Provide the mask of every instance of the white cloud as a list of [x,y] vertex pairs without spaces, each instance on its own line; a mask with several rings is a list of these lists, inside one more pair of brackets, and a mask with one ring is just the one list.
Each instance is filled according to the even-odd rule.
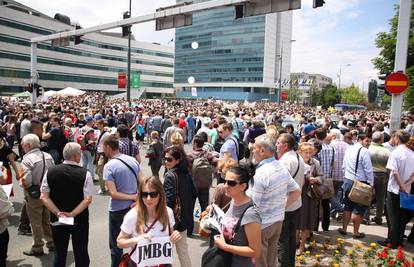
[[291,72],[297,72],[301,71],[313,73],[320,73],[330,77],[337,83],[339,70],[341,65],[350,64],[352,66],[342,67],[341,84],[344,86],[352,83],[361,86],[364,80],[366,83],[370,78],[376,76],[376,72],[370,60],[378,54],[378,50],[375,46],[374,41],[378,29],[366,29],[363,34],[352,33],[352,31],[340,32],[344,24],[359,17],[362,13],[359,9],[360,0],[330,0],[322,8],[314,9],[307,5],[303,5],[302,9],[294,12],[293,27],[293,38],[297,41],[293,44],[292,51],[292,63]]

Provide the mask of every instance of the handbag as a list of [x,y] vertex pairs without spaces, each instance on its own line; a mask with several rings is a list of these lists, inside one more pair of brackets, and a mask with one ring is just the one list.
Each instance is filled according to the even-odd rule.
[[154,149],[152,145],[152,143],[147,150],[145,157],[146,158],[155,158],[156,156],[155,150]]
[[[352,187],[349,193],[348,198],[353,202],[359,205],[364,206],[368,206],[371,204],[372,196],[372,187],[369,185],[363,182],[362,182],[355,179],[354,178]],[[361,151],[362,147],[361,147],[358,152],[355,170],[355,175],[357,174],[360,151]]]
[[[201,266],[204,267],[231,266],[233,254],[229,252],[222,250],[215,246],[211,246],[213,247],[210,247],[203,253],[202,258],[202,262]],[[242,213],[234,229],[234,233],[233,237],[240,229],[242,219],[245,213],[249,208],[253,206],[253,204],[250,204]],[[230,244],[234,241],[232,240],[231,239]]]
[[[30,197],[35,199],[39,199],[41,194],[40,189],[40,185],[38,185],[32,184],[31,186],[27,188],[27,191]],[[45,170],[45,157],[43,152],[40,153],[42,153],[43,163],[43,168],[40,183],[41,184],[42,182]]]
[[[128,267],[130,263],[134,266],[136,266],[136,263],[131,260],[131,256],[135,251],[137,247],[138,244],[137,243],[129,253],[125,253],[121,256],[121,260],[118,266],[121,267]],[[156,219],[144,232],[145,234],[148,233],[149,230],[151,230],[157,221]]]
[[414,211],[414,195],[412,194],[408,194],[401,192],[400,193],[400,208],[402,208]]

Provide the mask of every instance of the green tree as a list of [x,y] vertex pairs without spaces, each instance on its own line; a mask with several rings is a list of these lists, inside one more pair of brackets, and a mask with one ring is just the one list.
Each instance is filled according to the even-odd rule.
[[[382,32],[378,33],[375,41],[376,45],[380,50],[379,56],[373,59],[372,62],[377,70],[379,70],[379,73],[384,74],[393,71],[394,67],[395,57],[396,42],[398,23],[398,4],[395,7],[395,13],[396,13],[389,23],[390,25],[390,32]],[[412,11],[410,28],[410,32],[408,52],[407,62],[406,73],[410,81],[410,87],[405,91],[404,96],[404,104],[405,108],[410,110],[414,114],[414,5]]]
[[343,103],[350,104],[363,104],[366,102],[366,98],[365,95],[360,92],[359,88],[354,85],[351,86],[347,88],[341,90],[341,99]]
[[333,107],[336,104],[340,103],[341,97],[340,91],[339,91],[337,87],[332,85],[328,85],[322,89],[321,103],[324,108],[327,108],[331,106]]
[[375,103],[378,93],[377,83],[376,80],[371,80],[368,85],[368,102],[371,103]]

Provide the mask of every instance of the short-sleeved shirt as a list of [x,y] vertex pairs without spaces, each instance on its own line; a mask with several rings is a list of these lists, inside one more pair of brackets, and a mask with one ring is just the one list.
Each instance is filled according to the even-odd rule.
[[[140,167],[138,162],[133,158],[127,155],[120,154],[113,158],[105,164],[104,169],[103,177],[105,181],[111,181],[115,184],[117,191],[122,193],[129,194],[136,194],[138,186],[138,175],[140,171]],[[109,200],[109,211],[116,211],[123,210],[129,207],[134,202],[131,200],[115,200],[111,198]],[[135,174],[122,162],[115,158],[119,158],[124,161],[134,170]]]
[[273,157],[262,160],[258,165],[253,179],[250,183],[247,193],[258,207],[261,213],[262,221],[262,230],[274,223],[283,221],[284,219],[286,201],[288,193],[299,189],[299,186],[291,176],[286,168],[278,161]]
[[[400,145],[392,151],[388,160],[386,168],[392,171],[398,171],[402,183],[408,180],[414,172],[414,152],[405,145]],[[391,171],[390,176],[388,183],[387,191],[395,194],[399,194],[399,186]],[[410,184],[408,190],[411,191],[411,186]]]
[[224,153],[230,153],[231,157],[232,158],[237,161],[238,161],[238,157],[237,153],[238,147],[238,143],[236,139],[232,136],[229,136],[226,140],[222,146],[220,150],[220,158],[222,158],[224,157]]
[[[241,222],[241,226],[243,226],[252,223],[256,223],[261,224],[261,218],[258,208],[254,206],[247,209],[243,217]],[[252,201],[246,203],[240,206],[235,206],[232,200],[225,216],[228,217],[232,217],[238,220],[242,214],[245,209],[252,204]],[[232,262],[232,266],[243,267],[253,267],[256,265],[252,263],[252,258],[237,255],[233,255]],[[240,246],[248,246],[248,240],[245,232],[244,227],[240,227],[239,231],[235,235],[233,241],[233,245]]]

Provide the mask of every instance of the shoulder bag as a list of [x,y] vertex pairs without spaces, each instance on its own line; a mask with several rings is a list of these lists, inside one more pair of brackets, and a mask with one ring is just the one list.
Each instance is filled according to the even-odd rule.
[[43,165],[42,176],[41,174],[40,184],[37,185],[33,184],[29,187],[27,189],[29,196],[35,199],[39,199],[41,194],[40,189],[44,174],[45,170],[45,157],[43,152],[40,153],[42,153]]
[[[353,202],[359,205],[364,206],[368,206],[371,204],[372,194],[372,188],[369,184],[359,181],[355,178],[351,189],[349,193],[348,198]],[[357,173],[359,161],[360,152],[362,148],[362,146],[358,151],[355,170],[355,177],[357,176]]]
[[[215,246],[211,246],[213,247],[210,247],[203,253],[202,258],[202,262],[201,266],[204,267],[231,266],[232,264],[232,260],[233,254],[229,252],[222,250]],[[253,204],[250,204],[242,213],[234,229],[234,235],[240,230],[241,222],[243,217],[245,213],[249,208],[253,206]],[[231,243],[234,241],[232,240],[229,242]]]
[[179,185],[178,176],[176,173],[172,172],[175,188],[175,203],[173,211],[176,222],[177,223],[181,222],[181,214],[182,210],[181,205],[181,201]]

